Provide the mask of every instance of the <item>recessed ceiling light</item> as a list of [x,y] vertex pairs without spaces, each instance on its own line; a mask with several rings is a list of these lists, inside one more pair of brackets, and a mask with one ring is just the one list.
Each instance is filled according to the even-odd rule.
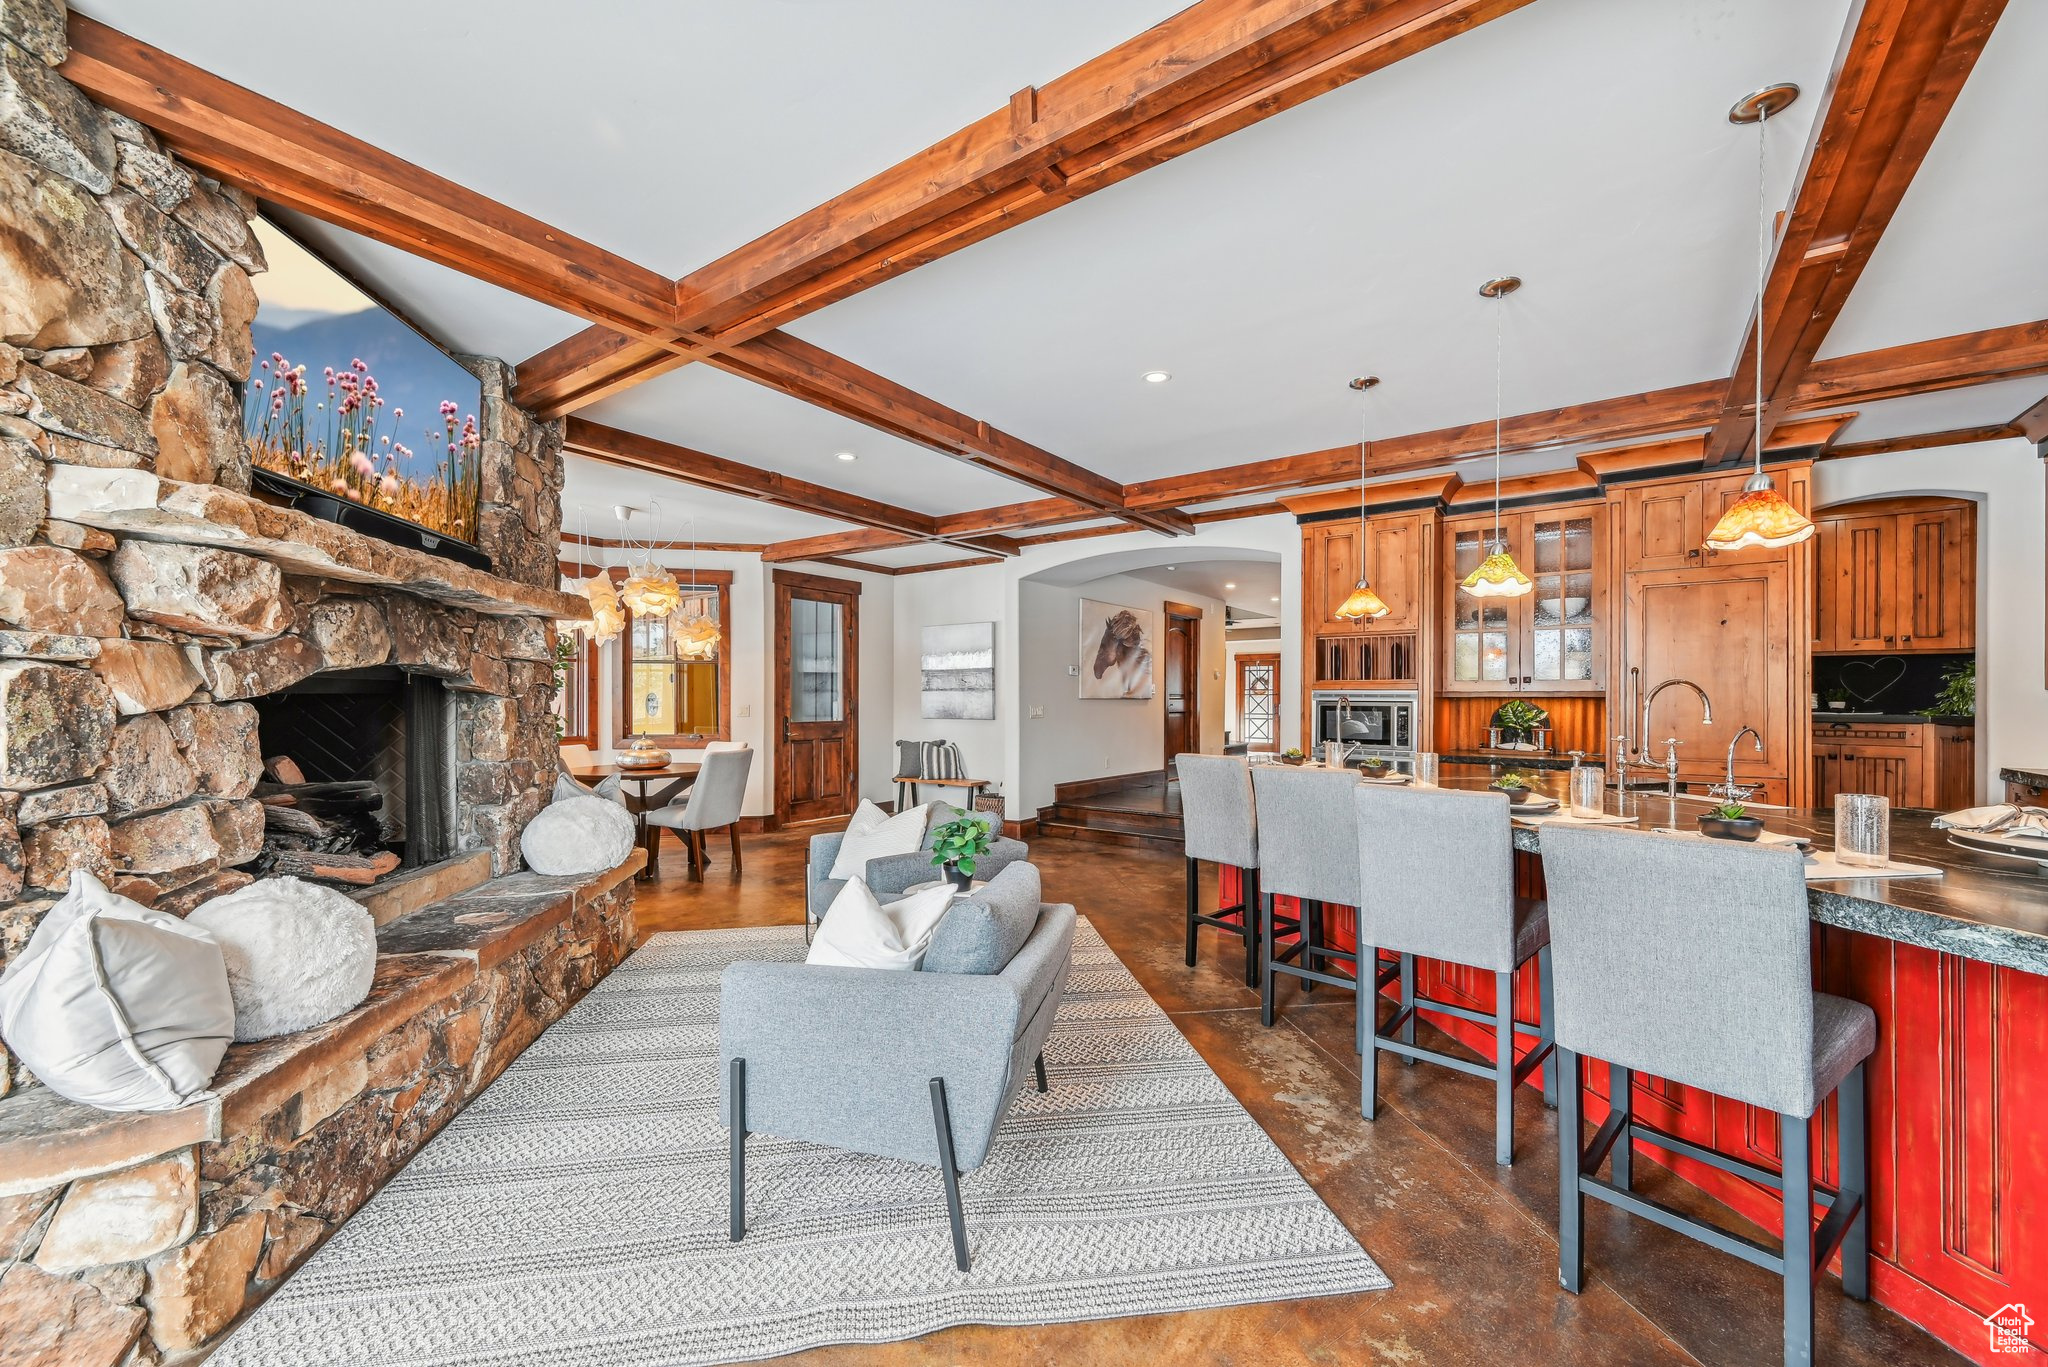
[[1226,582],[1223,587],[1227,590],[1235,590],[1238,586],[1234,583]]
[[1153,370],[1144,373],[1143,378],[1146,382],[1154,384],[1161,384],[1171,380],[1171,373],[1163,370]]
[[840,451],[836,453],[837,459],[843,462],[854,462],[857,458],[856,454],[850,451]]
[[1168,571],[1176,571],[1178,567],[1170,564],[1163,567]]

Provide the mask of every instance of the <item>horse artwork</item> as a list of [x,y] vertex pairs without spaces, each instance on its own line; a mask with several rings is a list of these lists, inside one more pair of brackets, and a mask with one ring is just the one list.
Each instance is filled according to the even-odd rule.
[[1145,700],[1155,696],[1152,662],[1153,612],[1083,599],[1080,603],[1080,698],[1089,699]]

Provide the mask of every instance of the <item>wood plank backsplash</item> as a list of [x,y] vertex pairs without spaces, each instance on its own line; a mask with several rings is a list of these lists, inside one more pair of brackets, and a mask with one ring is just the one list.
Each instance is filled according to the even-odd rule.
[[1435,702],[1434,721],[1435,749],[1441,753],[1462,753],[1484,746],[1491,717],[1503,703],[1519,697],[1544,709],[1551,716],[1553,752],[1560,754],[1576,749],[1597,757],[1607,752],[1604,696],[1550,696],[1514,693],[1497,696],[1452,695],[1439,697]]

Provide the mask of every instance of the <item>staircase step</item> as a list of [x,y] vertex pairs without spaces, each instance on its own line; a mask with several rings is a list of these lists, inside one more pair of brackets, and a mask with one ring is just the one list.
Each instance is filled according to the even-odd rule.
[[1178,852],[1183,847],[1179,832],[1138,831],[1109,828],[1097,825],[1076,823],[1041,815],[1038,822],[1040,837],[1075,840],[1091,843],[1136,848],[1153,848]]

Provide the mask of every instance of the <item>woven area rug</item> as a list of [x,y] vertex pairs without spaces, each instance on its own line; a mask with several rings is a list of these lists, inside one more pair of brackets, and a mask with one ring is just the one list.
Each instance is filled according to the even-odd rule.
[[737,1246],[726,1238],[726,1133],[717,1116],[718,977],[733,959],[801,960],[805,947],[798,927],[657,934],[554,1026],[252,1315],[211,1360],[218,1367],[298,1367],[302,1364],[533,1364],[544,1367],[701,1364],[765,1358],[825,1344],[892,1342],[961,1323],[1025,1326],[1385,1289],[1389,1281],[1084,920],[1078,926],[1069,991],[1045,1050],[1052,1086],[1045,1096],[1025,1084],[985,1164],[962,1180],[974,1269],[954,1269],[937,1169],[755,1135],[749,1142],[749,1233]]

